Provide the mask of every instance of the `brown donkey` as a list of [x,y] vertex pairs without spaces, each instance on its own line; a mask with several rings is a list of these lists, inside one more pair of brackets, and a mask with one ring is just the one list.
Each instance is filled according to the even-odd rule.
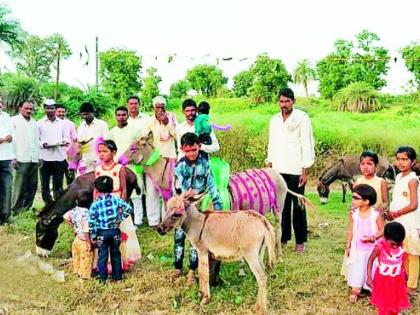
[[273,227],[265,217],[253,210],[232,212],[209,212],[203,213],[198,210],[195,203],[190,203],[182,195],[171,198],[167,204],[167,211],[161,224],[157,226],[157,231],[162,235],[173,228],[181,226],[188,239],[197,251],[199,264],[198,270],[199,278],[199,289],[202,296],[201,304],[207,304],[210,299],[209,276],[209,256],[222,261],[238,261],[244,258],[248,264],[257,281],[258,287],[258,294],[255,306],[255,311],[260,314],[267,314],[267,277],[265,273],[263,260],[266,247],[268,251],[268,267],[273,269],[275,256],[275,233]]

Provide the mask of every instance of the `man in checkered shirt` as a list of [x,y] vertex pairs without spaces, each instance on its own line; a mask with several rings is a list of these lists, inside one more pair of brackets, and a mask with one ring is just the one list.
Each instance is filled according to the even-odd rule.
[[132,207],[121,199],[112,195],[113,187],[113,181],[111,177],[107,176],[100,176],[95,181],[94,186],[100,194],[96,201],[90,207],[88,220],[91,239],[97,243],[99,249],[98,268],[99,276],[101,281],[106,281],[108,275],[107,270],[108,255],[110,257],[112,268],[112,280],[122,280],[122,276],[121,253],[119,248],[121,241],[121,233],[119,226],[122,221],[129,216],[132,211]]

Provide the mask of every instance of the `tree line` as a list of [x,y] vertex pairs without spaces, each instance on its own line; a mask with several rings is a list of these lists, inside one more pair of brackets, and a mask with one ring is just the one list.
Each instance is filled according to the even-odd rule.
[[[146,106],[150,105],[152,98],[160,93],[159,84],[162,80],[156,68],[148,68],[142,78],[142,57],[132,50],[113,48],[99,53],[99,86],[90,87],[85,91],[60,83],[60,63],[73,54],[63,35],[55,34],[43,38],[26,32],[21,27],[19,21],[11,17],[11,13],[5,6],[0,4],[0,44],[9,54],[16,66],[16,73],[0,73],[0,92],[5,102],[13,107],[23,98],[53,97],[64,102],[71,101],[71,96],[78,101],[88,99],[103,103],[123,104],[129,95],[139,95]],[[233,77],[233,89],[227,89],[228,79],[216,65],[208,64],[200,64],[187,71],[184,79],[174,82],[170,87],[169,98],[183,98],[192,90],[207,97],[249,97],[256,104],[274,101],[278,90],[292,82],[303,85],[308,97],[308,85],[310,81],[318,80],[321,97],[331,100],[345,88],[355,86],[360,90],[378,91],[386,85],[385,76],[388,72],[391,59],[388,49],[380,45],[380,37],[376,34],[363,29],[353,40],[339,39],[334,43],[332,51],[325,57],[313,64],[307,59],[300,61],[292,73],[288,72],[282,60],[273,58],[265,54],[259,55],[249,69],[242,71]],[[414,74],[413,84],[420,90],[420,42],[414,42],[401,49],[401,55],[408,70]]]

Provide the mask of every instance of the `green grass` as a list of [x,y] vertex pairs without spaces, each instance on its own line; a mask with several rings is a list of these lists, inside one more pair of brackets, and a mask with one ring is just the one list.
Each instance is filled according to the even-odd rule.
[[[38,272],[36,276],[28,274],[29,265],[16,264],[16,258],[27,250],[34,250],[34,227],[35,218],[30,214],[22,214],[15,218],[14,224],[0,229],[0,308],[5,307],[12,313],[20,312],[57,313],[71,312],[88,314],[95,313],[122,313],[241,314],[251,314],[257,291],[256,282],[246,266],[246,277],[238,277],[239,263],[223,264],[221,274],[224,281],[223,285],[211,289],[212,299],[210,305],[200,307],[197,284],[190,288],[186,286],[185,277],[172,284],[169,276],[172,270],[172,233],[163,237],[147,227],[141,228],[138,233],[142,248],[143,258],[130,273],[126,274],[124,281],[104,286],[93,280],[82,281],[71,273],[68,258],[73,237],[67,226],[61,225],[59,241],[48,261],[66,272],[66,282],[62,284],[53,281],[47,276]],[[367,299],[362,299],[355,305],[350,305],[347,301],[349,292],[345,282],[339,274],[345,246],[348,204],[341,204],[341,193],[333,192],[329,204],[321,206],[315,194],[309,192],[309,197],[318,206],[316,211],[308,211],[309,225],[309,240],[306,254],[300,255],[293,252],[293,242],[286,247],[283,262],[276,265],[274,271],[269,274],[268,288],[269,308],[271,314],[366,314],[374,312]],[[412,300],[413,307],[410,312],[414,314],[420,312],[419,298]],[[327,228],[321,228],[318,224],[328,222]]]

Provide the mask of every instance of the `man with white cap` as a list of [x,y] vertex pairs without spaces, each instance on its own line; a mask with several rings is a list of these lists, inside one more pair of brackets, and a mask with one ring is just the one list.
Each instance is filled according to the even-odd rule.
[[[63,188],[63,179],[66,166],[66,153],[65,149],[70,143],[70,137],[68,129],[65,124],[64,121],[56,117],[56,104],[54,100],[50,99],[44,101],[44,108],[46,116],[40,119],[37,123],[39,131],[39,141],[41,149],[40,157],[42,161],[40,169],[42,196],[44,203],[47,204],[58,198],[62,192]],[[51,177],[53,184],[53,199],[51,195],[50,185]]]
[[4,105],[3,101],[0,99],[0,226],[9,220],[11,204],[12,182],[12,170],[15,164],[15,154],[13,144],[13,124],[9,115],[3,111]]
[[[153,137],[153,144],[154,148],[158,149],[161,155],[161,157],[169,159],[171,165],[175,162],[177,157],[175,144],[176,138],[176,120],[175,115],[166,111],[166,101],[164,97],[160,96],[156,96],[152,101],[155,114],[150,120],[144,131],[144,135],[149,135],[150,132]],[[164,209],[163,204],[160,208],[160,194],[150,177],[146,175],[146,209],[148,220],[150,226],[155,226],[160,223],[161,219],[160,209],[162,209],[162,218]]]

